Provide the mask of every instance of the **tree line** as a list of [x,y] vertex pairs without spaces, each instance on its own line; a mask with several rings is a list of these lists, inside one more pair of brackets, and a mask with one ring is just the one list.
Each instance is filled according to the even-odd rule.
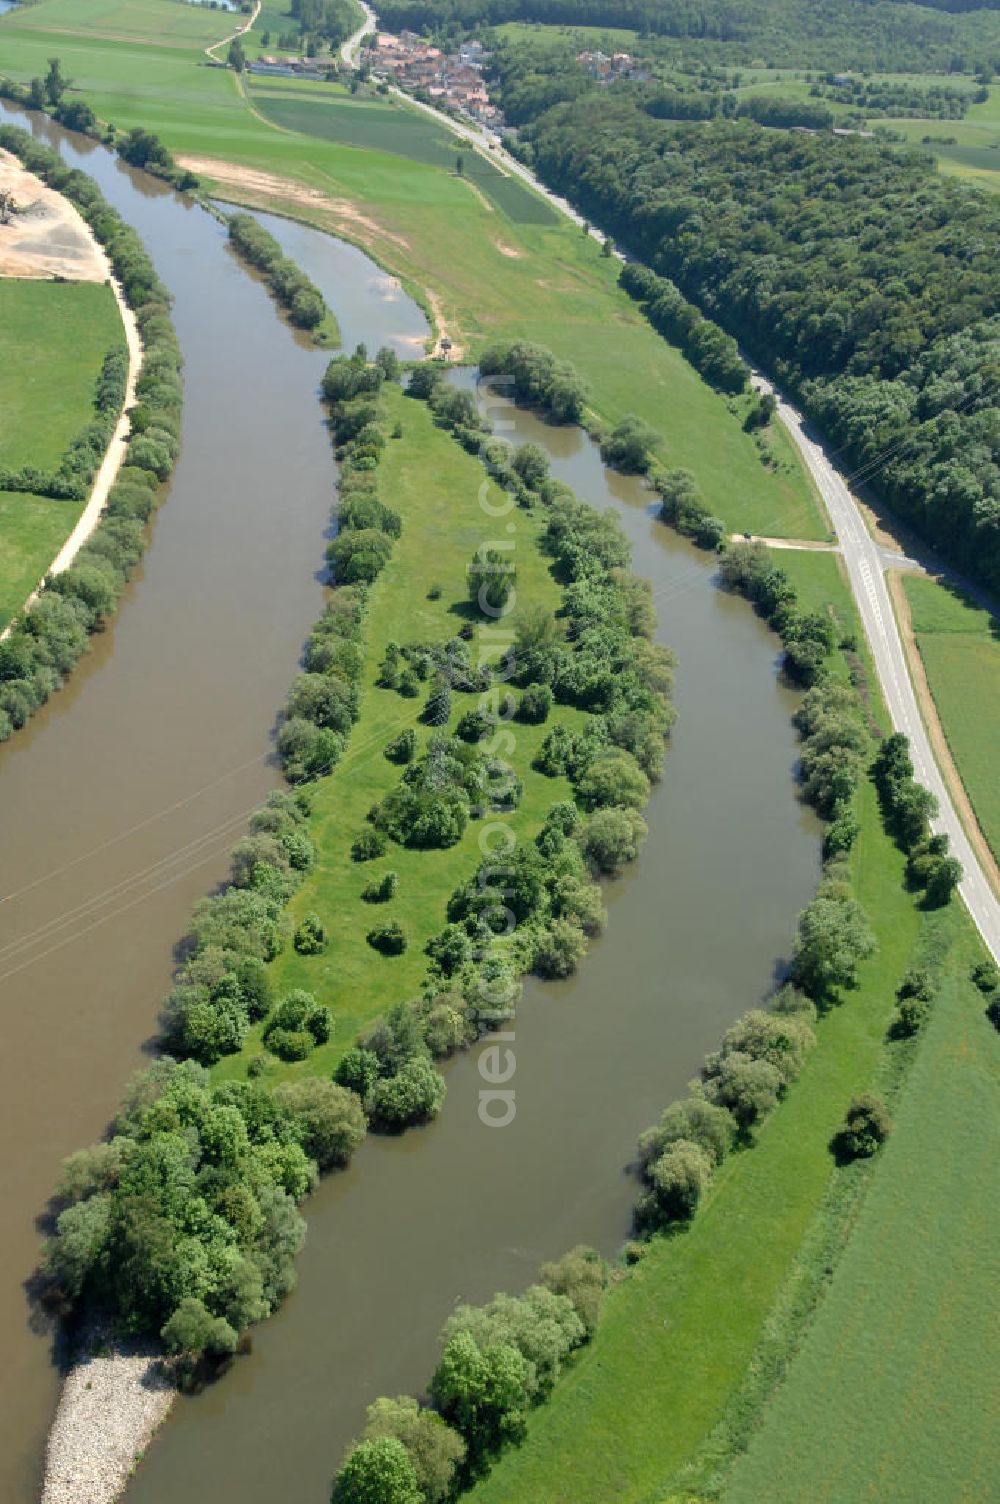
[[263,273],[273,294],[285,309],[292,324],[302,329],[315,329],[327,315],[329,310],[319,290],[293,260],[284,255],[279,243],[252,215],[237,212],[228,218],[228,234],[230,243],[238,254],[253,267]]

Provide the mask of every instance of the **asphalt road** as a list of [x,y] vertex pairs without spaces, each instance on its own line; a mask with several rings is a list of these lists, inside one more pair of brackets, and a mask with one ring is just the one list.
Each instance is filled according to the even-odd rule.
[[[939,812],[931,823],[934,831],[948,833],[951,850],[961,863],[964,876],[958,890],[993,957],[1000,964],[1000,904],[969,841],[938,766],[920,714],[885,579],[883,551],[873,541],[859,509],[846,484],[820,444],[806,432],[804,417],[776,392],[779,413],[822,494],[846,564],[851,587],[869,643],[893,727],[907,735],[916,778],[937,797]],[[491,142],[490,134],[478,126],[457,122],[437,110],[405,97],[481,150],[508,171],[525,180],[566,217],[582,228],[585,222],[567,201],[550,192],[529,169]],[[775,390],[763,377],[754,376],[760,390]],[[376,14],[364,5],[374,29]],[[604,239],[598,228],[589,231],[598,240]]]
[[[778,412],[822,494],[845,561],[852,591],[861,616],[894,730],[907,734],[916,778],[937,797],[940,812],[931,823],[934,830],[948,834],[952,852],[962,864],[964,875],[959,891],[994,958],[1000,961],[1000,905],[971,846],[937,764],[919,709],[886,583],[882,552],[872,539],[860,511],[845,481],[826,455],[823,446],[808,434],[802,414],[779,396]],[[765,379],[757,376],[754,383],[762,390],[774,390]]]

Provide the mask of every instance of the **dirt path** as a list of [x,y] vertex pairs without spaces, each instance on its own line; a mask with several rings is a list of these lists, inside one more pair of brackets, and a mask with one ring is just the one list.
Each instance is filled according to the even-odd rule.
[[1000,868],[979,825],[975,812],[953,757],[937,711],[914,630],[908,601],[899,571],[889,569],[885,575],[919,707],[937,761],[970,841],[995,892],[1000,896]]
[[260,12],[262,0],[255,0],[252,12],[247,20],[232,32],[204,49],[206,55],[214,62],[224,61],[216,57],[216,50],[230,43],[236,38],[249,32],[254,24]]
[[799,550],[837,553],[841,551],[839,545],[822,541],[793,539],[737,532],[730,534],[730,541],[761,543],[772,549],[781,550]]
[[[18,202],[38,204],[38,211],[16,216],[14,225],[0,227],[0,270],[5,271],[9,262],[17,262],[17,276],[42,278],[57,275],[73,280],[110,282],[122,321],[128,355],[126,389],[122,410],[85,506],[75,526],[46,571],[46,576],[63,572],[72,564],[80,549],[95,529],[124,458],[130,429],[129,409],[136,400],[136,384],[142,364],[142,347],[136,319],[112,273],[103,249],[74,207],[20,167],[6,152],[0,152],[0,183],[11,187]],[[4,237],[13,228],[21,233],[18,244],[9,244]],[[45,577],[24,603],[26,607],[37,598]],[[16,617],[0,635],[0,641],[12,631]]]

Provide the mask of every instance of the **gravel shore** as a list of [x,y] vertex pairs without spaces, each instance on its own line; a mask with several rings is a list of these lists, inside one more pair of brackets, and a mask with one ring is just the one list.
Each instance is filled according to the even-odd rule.
[[163,1375],[158,1357],[152,1352],[91,1337],[81,1350],[94,1356],[82,1356],[65,1380],[60,1401],[49,1437],[41,1504],[112,1504],[119,1496],[138,1459],[170,1409],[176,1391]]

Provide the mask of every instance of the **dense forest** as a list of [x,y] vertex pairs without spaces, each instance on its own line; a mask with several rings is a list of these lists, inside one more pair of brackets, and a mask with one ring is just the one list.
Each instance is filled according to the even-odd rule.
[[913,4],[900,0],[385,0],[379,11],[383,25],[395,30],[407,27],[419,31],[474,29],[519,20],[555,25],[627,28],[649,37],[679,39],[698,44],[717,57],[739,62],[841,69],[870,67],[880,71],[963,71],[1000,55],[1000,16],[994,3],[971,7],[962,0],[942,0],[941,5]]
[[641,92],[625,87],[606,91],[599,113],[586,98],[557,104],[522,129],[523,149],[543,178],[744,344],[794,392],[856,468],[856,480],[869,482],[918,532],[992,587],[1000,587],[1000,286],[995,250],[1000,234],[1000,209],[995,200],[933,173],[930,158],[857,139],[769,130],[745,120],[688,125],[653,119],[642,106]]

